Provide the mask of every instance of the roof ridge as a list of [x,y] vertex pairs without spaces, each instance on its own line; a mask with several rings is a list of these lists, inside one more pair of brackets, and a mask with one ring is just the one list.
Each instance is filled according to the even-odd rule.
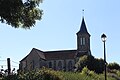
[[76,49],[72,49],[74,50],[62,50],[50,51],[44,51],[45,53],[48,52],[58,52],[69,51],[76,51]]
[[32,48],[38,51],[43,52],[43,51],[36,48]]
[[[35,48],[33,48],[40,58],[45,59],[45,56],[44,52]],[[42,53],[39,53],[40,52]]]

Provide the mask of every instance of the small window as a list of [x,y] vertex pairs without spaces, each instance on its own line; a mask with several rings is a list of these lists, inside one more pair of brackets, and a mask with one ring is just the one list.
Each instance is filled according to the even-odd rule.
[[52,62],[49,62],[49,68],[52,68]]
[[29,66],[30,70],[33,70],[35,67],[34,60],[31,61]]
[[53,67],[56,71],[56,61],[54,61],[54,67]]
[[35,67],[35,64],[33,59],[32,61],[32,69],[36,68]]
[[68,64],[68,71],[71,71],[73,67],[72,61],[69,61]]
[[83,45],[85,45],[85,38],[83,38]]
[[84,38],[80,38],[80,45],[85,45],[85,38],[83,37]]
[[80,38],[80,45],[82,45],[82,38]]
[[62,62],[60,60],[58,63],[58,70],[62,70]]
[[39,61],[39,66],[40,68],[45,67],[47,66],[45,61],[41,59]]

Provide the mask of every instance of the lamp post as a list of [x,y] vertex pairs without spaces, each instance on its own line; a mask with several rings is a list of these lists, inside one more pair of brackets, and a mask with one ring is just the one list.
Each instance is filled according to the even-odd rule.
[[104,64],[105,76],[105,80],[107,80],[106,71],[106,66],[107,64],[106,59],[106,55],[105,46],[106,38],[107,38],[105,34],[103,34],[102,33],[101,38],[104,44]]

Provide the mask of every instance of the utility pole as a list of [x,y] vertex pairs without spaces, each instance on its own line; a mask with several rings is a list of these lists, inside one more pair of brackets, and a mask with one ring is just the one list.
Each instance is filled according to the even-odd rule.
[[10,58],[7,58],[7,63],[8,71],[8,75],[10,75],[11,71],[11,67]]

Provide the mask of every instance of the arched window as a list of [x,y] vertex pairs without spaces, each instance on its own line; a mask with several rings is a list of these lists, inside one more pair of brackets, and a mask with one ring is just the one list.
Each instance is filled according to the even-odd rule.
[[85,45],[85,38],[83,38],[83,45]]
[[58,70],[62,70],[62,62],[60,60],[58,63]]
[[83,41],[81,37],[80,40],[80,45],[83,45]]
[[33,59],[30,63],[29,67],[30,69],[28,70],[33,70],[35,67],[34,61]]
[[85,42],[85,38],[83,37],[81,38],[80,39],[80,45],[85,45],[86,43]]
[[49,62],[49,68],[52,68],[52,62]]
[[54,64],[53,69],[56,70],[56,61],[54,61],[54,62],[53,66]]
[[45,67],[47,67],[46,62],[44,60],[40,59],[39,60],[39,66],[40,68]]
[[69,61],[68,64],[68,71],[71,71],[73,67],[72,61]]

